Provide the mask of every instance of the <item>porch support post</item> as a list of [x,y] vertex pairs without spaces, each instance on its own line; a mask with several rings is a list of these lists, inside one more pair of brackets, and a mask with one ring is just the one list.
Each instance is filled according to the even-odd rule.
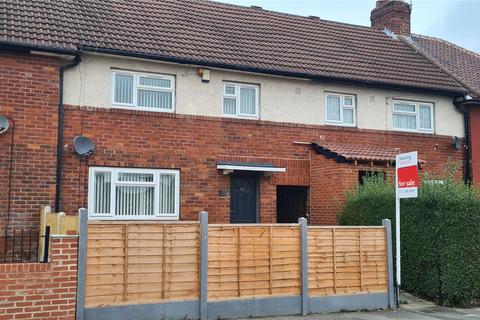
[[394,308],[395,304],[395,294],[394,283],[393,260],[392,241],[391,220],[387,219],[382,220],[382,225],[385,226],[387,247],[387,251],[388,285],[388,302],[389,308]]
[[79,234],[78,238],[77,259],[77,283],[76,306],[76,320],[84,320],[85,298],[85,286],[86,262],[87,244],[88,214],[87,209],[83,208],[78,209],[79,228],[78,232]]
[[301,258],[302,264],[301,264],[302,298],[302,315],[307,315],[309,312],[309,305],[308,282],[308,249],[307,218],[301,217],[298,221],[300,225],[301,235]]
[[208,320],[208,213],[204,211],[200,211],[200,245],[201,249],[200,258],[200,320]]

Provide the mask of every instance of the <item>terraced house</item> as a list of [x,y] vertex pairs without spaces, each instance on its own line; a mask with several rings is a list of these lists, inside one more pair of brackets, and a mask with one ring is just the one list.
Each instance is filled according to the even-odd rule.
[[35,228],[38,224],[38,207],[49,204],[58,210],[74,214],[79,207],[88,207],[89,219],[114,220],[197,220],[199,210],[208,210],[211,222],[223,223],[292,222],[305,215],[311,224],[336,224],[335,215],[346,193],[367,175],[391,176],[396,153],[418,150],[423,173],[443,174],[447,161],[459,165],[459,174],[468,181],[480,182],[480,81],[480,56],[442,40],[410,34],[410,5],[400,0],[379,0],[371,14],[371,28],[269,11],[256,7],[243,7],[204,0],[73,1],[68,0],[28,1],[7,0],[2,3],[2,23],[0,27],[0,114],[8,119],[9,128],[0,135],[0,226]]

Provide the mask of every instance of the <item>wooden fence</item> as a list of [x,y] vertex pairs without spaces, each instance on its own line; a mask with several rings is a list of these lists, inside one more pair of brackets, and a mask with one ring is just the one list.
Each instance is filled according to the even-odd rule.
[[51,206],[46,206],[41,209],[40,214],[40,223],[38,243],[38,254],[39,260],[42,260],[44,256],[45,246],[45,238],[46,230],[47,226],[50,227],[50,236],[55,235],[65,235],[69,232],[73,232],[77,233],[79,228],[79,220],[77,215],[67,215],[63,212],[56,213],[51,211]]
[[[88,227],[85,294],[85,307],[89,307],[199,299],[200,293],[200,224],[196,222],[89,222]],[[301,231],[299,224],[243,225],[208,225],[208,299],[212,301],[245,297],[292,296],[301,295],[302,283]],[[308,295],[315,296],[342,295],[368,293],[387,293],[388,276],[386,231],[385,227],[308,227]]]

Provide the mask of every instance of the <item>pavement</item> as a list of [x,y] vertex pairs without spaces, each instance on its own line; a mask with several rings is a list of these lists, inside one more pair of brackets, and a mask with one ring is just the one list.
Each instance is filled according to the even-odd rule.
[[402,304],[400,309],[396,310],[366,311],[368,312],[347,312],[327,314],[319,314],[304,316],[288,316],[265,318],[263,319],[280,320],[388,320],[440,320],[480,320],[480,308],[470,309],[458,309],[442,307],[435,304],[402,292],[401,297]]

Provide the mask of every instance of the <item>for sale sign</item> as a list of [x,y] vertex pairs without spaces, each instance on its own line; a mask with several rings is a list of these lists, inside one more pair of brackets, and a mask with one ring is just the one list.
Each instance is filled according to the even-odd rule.
[[401,154],[396,155],[396,179],[397,184],[396,189],[398,198],[416,198],[418,193],[418,186],[419,182],[418,175],[418,158],[417,151],[413,152]]

